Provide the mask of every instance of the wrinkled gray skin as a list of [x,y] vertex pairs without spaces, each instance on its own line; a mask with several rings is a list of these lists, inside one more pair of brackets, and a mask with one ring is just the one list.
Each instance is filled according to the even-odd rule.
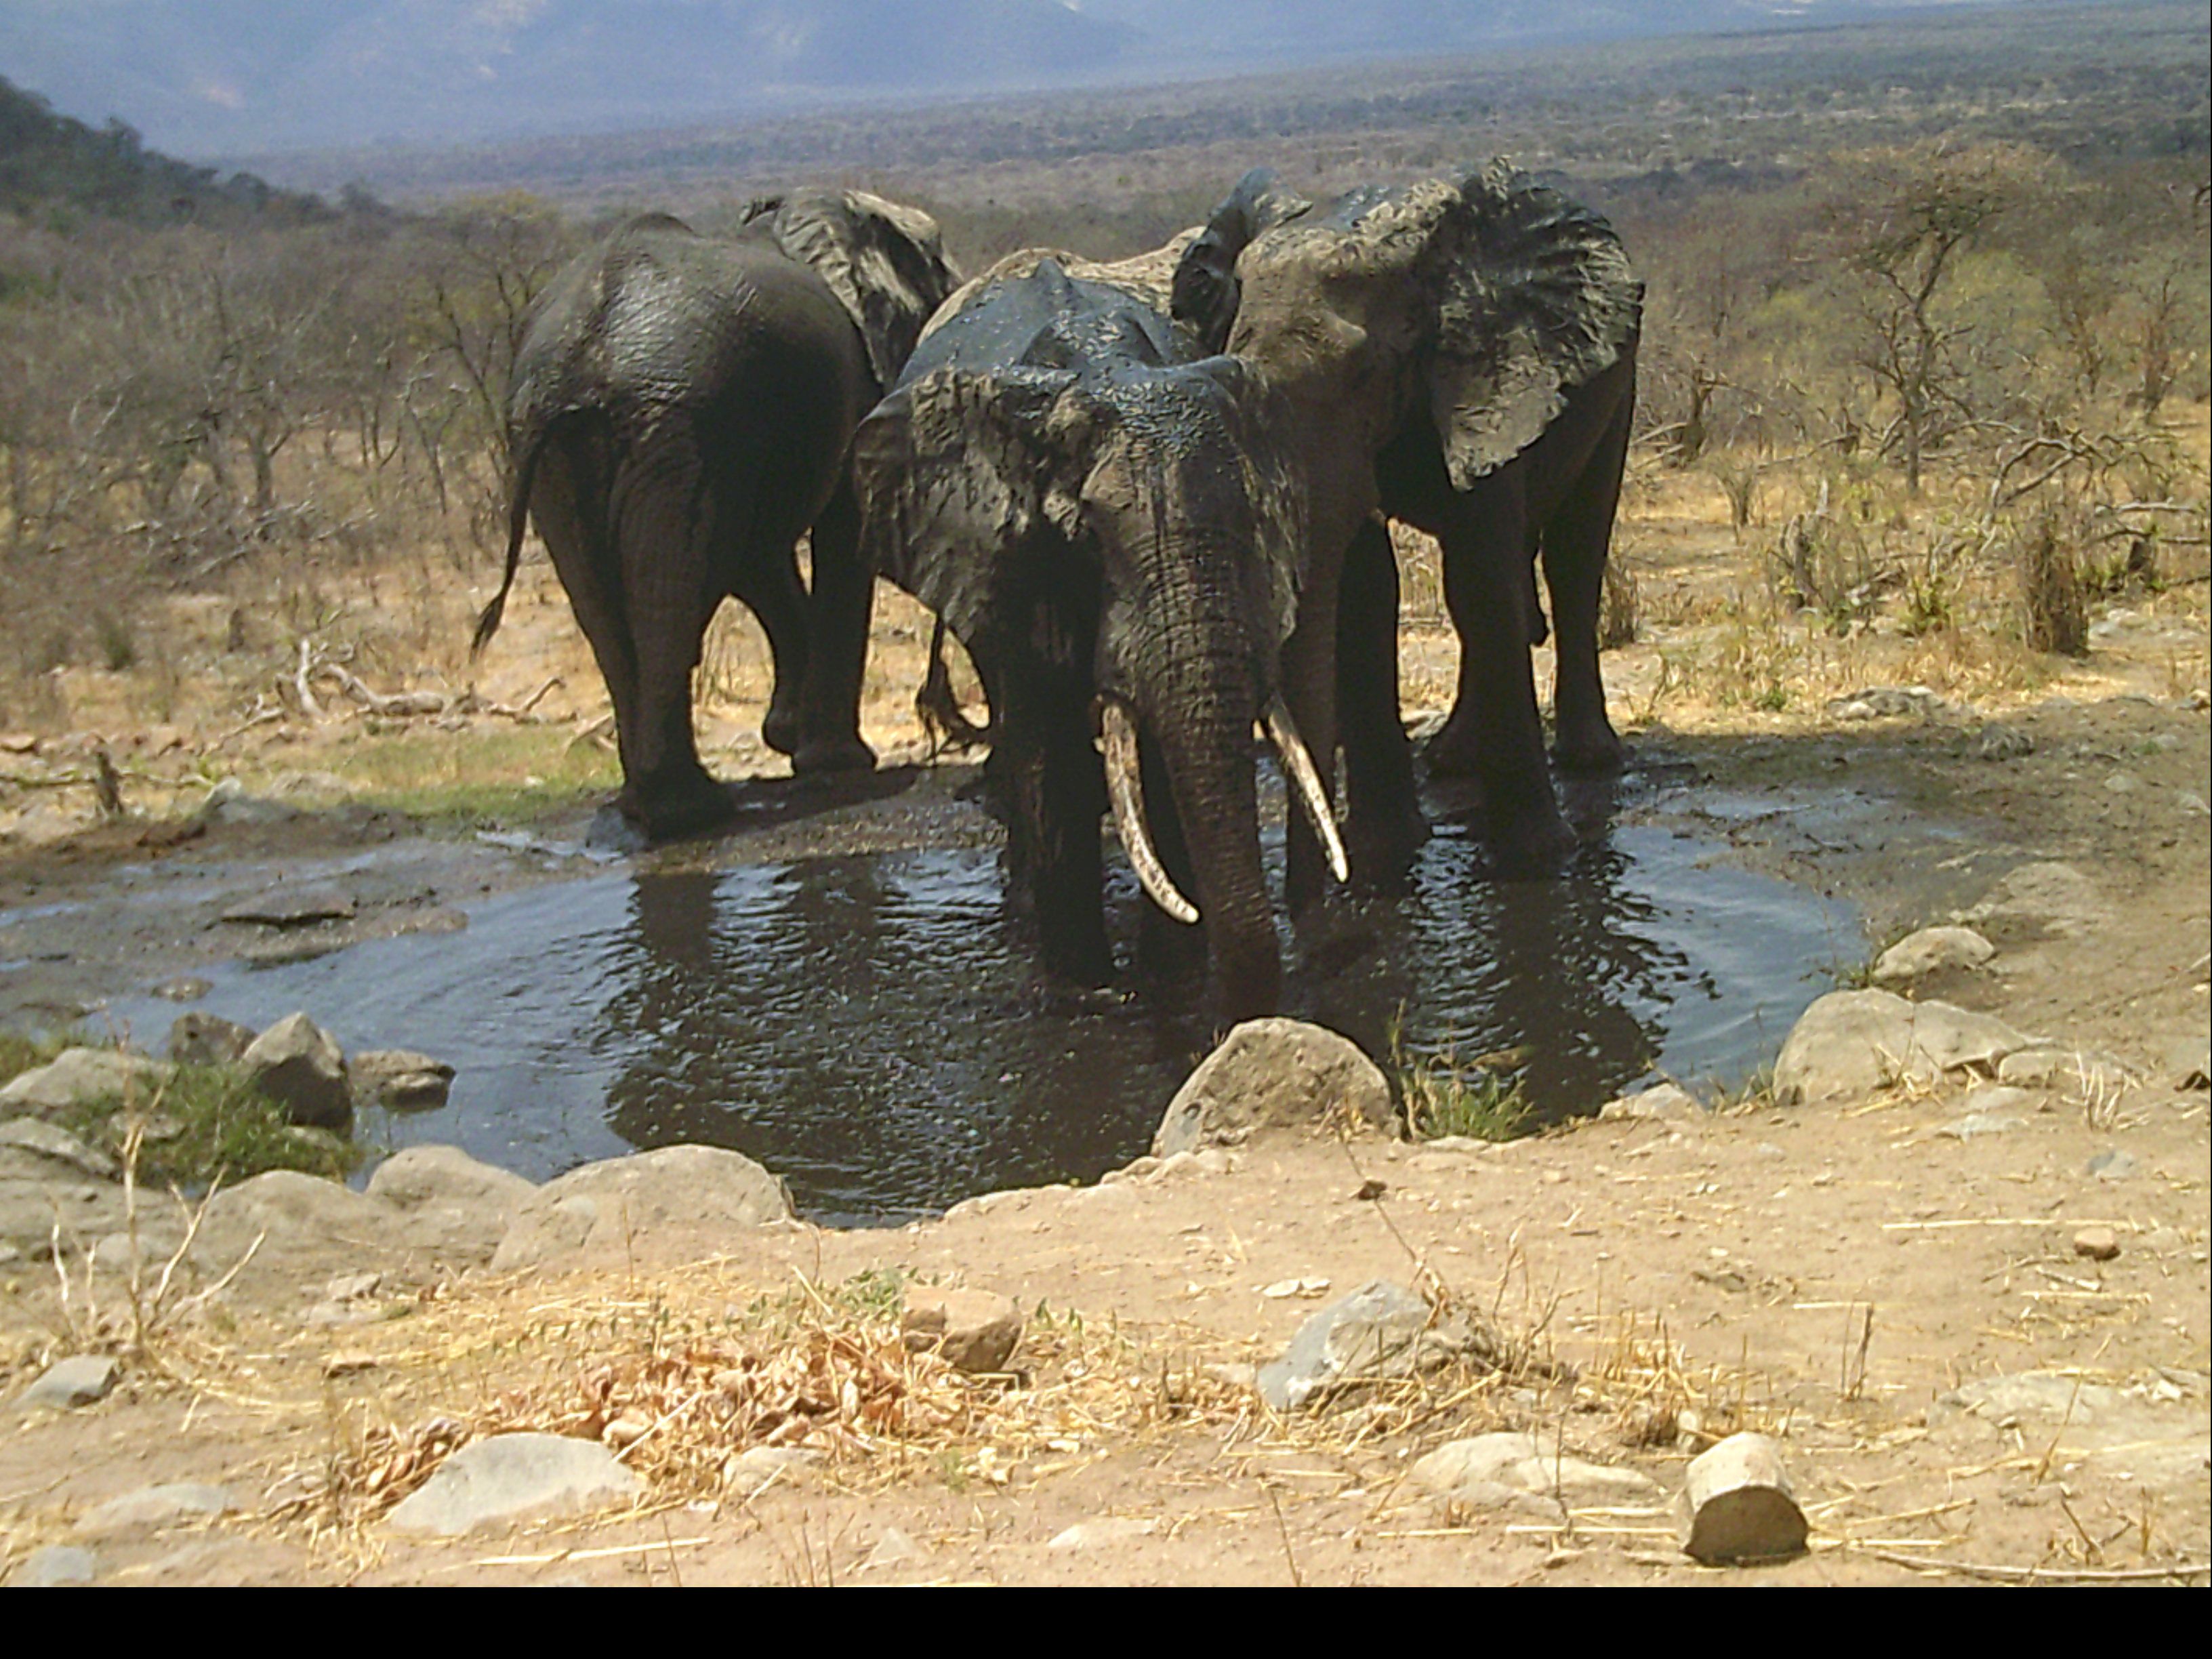
[[[1543,635],[1530,567],[1540,544],[1559,635],[1557,712],[1561,764],[1596,769],[1619,765],[1624,751],[1605,714],[1595,642],[1599,600],[1629,433],[1642,292],[1610,228],[1594,215],[1498,162],[1463,178],[1355,191],[1316,213],[1259,171],[1245,178],[1185,254],[1176,276],[1176,315],[1254,368],[1304,490],[1312,539],[1297,635],[1285,649],[1286,695],[1315,751],[1343,743],[1353,865],[1370,870],[1417,842],[1422,830],[1395,695],[1396,569],[1379,514],[1418,525],[1442,543],[1448,602],[1463,645],[1458,701],[1431,755],[1439,770],[1471,769],[1481,781],[1491,839],[1508,868],[1542,869],[1574,844],[1551,787],[1527,647]],[[1294,905],[1318,891],[1316,848],[1293,823],[1289,884]]]
[[1103,908],[1100,819],[1107,793],[1094,738],[1115,703],[1135,717],[1146,822],[1172,882],[1199,909],[1220,1014],[1233,1020],[1273,1011],[1280,995],[1279,952],[1260,860],[1252,743],[1254,723],[1278,688],[1279,646],[1293,622],[1300,534],[1291,493],[1251,416],[1246,375],[1232,360],[1206,358],[1136,290],[1071,276],[1050,257],[1028,272],[985,280],[932,326],[894,392],[864,421],[854,444],[866,546],[881,572],[939,613],[975,660],[993,710],[990,781],[1009,825],[1010,871],[1031,896],[1047,963],[1058,974],[1098,984],[1113,972]]
[[[496,629],[528,520],[544,541],[612,697],[624,778],[619,809],[652,839],[696,832],[730,816],[732,798],[702,768],[694,744],[689,691],[708,623],[725,596],[743,600],[761,621],[774,654],[775,686],[763,737],[804,773],[872,765],[857,723],[872,584],[860,558],[847,450],[854,425],[902,368],[923,324],[955,283],[928,216],[859,192],[808,191],[754,204],[737,236],[710,240],[665,215],[637,218],[562,271],[533,309],[516,362],[507,413],[516,470],[506,580],[478,624],[479,650]],[[812,592],[800,586],[794,544],[811,529]]]

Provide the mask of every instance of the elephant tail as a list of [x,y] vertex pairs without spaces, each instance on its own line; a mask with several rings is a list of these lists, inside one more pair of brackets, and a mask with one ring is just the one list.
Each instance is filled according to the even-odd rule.
[[496,632],[502,620],[505,605],[516,574],[528,516],[528,508],[535,471],[547,435],[542,433],[526,447],[520,459],[510,502],[509,532],[503,578],[497,592],[480,614],[473,635],[471,650],[471,658],[481,654]]

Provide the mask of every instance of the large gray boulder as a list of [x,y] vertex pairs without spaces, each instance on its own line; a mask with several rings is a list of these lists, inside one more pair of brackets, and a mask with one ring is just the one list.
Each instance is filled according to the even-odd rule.
[[1395,1132],[1395,1120],[1388,1082],[1371,1060],[1348,1039],[1323,1028],[1289,1018],[1267,1018],[1240,1024],[1193,1073],[1170,1102],[1152,1146],[1152,1155],[1165,1158],[1211,1143],[1235,1143],[1260,1127],[1310,1127],[1330,1121]]
[[148,1105],[173,1070],[170,1066],[115,1049],[78,1048],[64,1050],[47,1065],[21,1074],[0,1089],[0,1117],[26,1115],[47,1118],[84,1105],[109,1102]]
[[1936,1001],[1912,1003],[1889,992],[1874,989],[1830,993],[1808,1007],[1786,1041],[1775,1068],[1774,1097],[1784,1105],[1861,1096],[1899,1081],[1933,1084],[1946,1073],[1972,1069],[1993,1073],[2004,1058],[2033,1042],[1999,1019]]
[[367,1184],[366,1197],[389,1205],[406,1216],[417,1238],[436,1237],[450,1252],[489,1261],[522,1205],[538,1190],[534,1184],[518,1175],[476,1160],[454,1146],[432,1145],[405,1148],[380,1166]]
[[264,1031],[245,1050],[240,1061],[258,1091],[284,1108],[289,1121],[296,1125],[343,1133],[351,1123],[352,1103],[343,1053],[337,1043],[302,1012],[295,1012]]
[[682,1145],[586,1165],[536,1189],[519,1203],[514,1218],[491,1263],[498,1270],[532,1268],[567,1256],[623,1254],[634,1238],[658,1231],[696,1237],[702,1231],[741,1231],[789,1218],[793,1212],[782,1182],[759,1164],[735,1152],[695,1145]]
[[606,1508],[634,1498],[644,1490],[644,1482],[596,1442],[541,1433],[514,1433],[474,1442],[447,1458],[428,1482],[394,1508],[387,1521],[394,1531],[433,1536],[455,1537],[486,1527]]

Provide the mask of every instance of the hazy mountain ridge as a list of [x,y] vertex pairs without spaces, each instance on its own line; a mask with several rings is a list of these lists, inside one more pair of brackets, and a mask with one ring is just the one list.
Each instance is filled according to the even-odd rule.
[[1908,0],[1377,0],[1357,7],[1330,0],[939,0],[925,7],[908,0],[367,0],[339,9],[278,0],[5,0],[0,6],[0,70],[94,125],[118,115],[165,149],[201,157],[401,139],[433,143],[523,134],[650,127],[858,96],[917,95],[1155,78],[1352,57],[1463,52],[1486,46],[1849,21],[1907,9]]

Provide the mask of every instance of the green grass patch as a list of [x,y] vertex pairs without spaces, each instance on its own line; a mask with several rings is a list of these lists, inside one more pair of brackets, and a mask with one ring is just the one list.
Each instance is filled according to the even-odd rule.
[[453,732],[410,730],[365,738],[332,768],[349,786],[354,799],[462,830],[513,827],[569,810],[620,785],[618,761],[596,744],[578,739],[565,727],[522,727],[511,730]]
[[1409,1135],[1423,1141],[1456,1136],[1501,1143],[1533,1133],[1533,1104],[1528,1100],[1519,1073],[1490,1062],[1492,1056],[1462,1063],[1451,1046],[1434,1054],[1412,1053],[1404,1044],[1401,1027],[1394,1020],[1389,1035],[1391,1065],[1397,1078]]
[[[227,1186],[272,1170],[290,1170],[327,1178],[343,1178],[363,1160],[363,1149],[337,1136],[289,1124],[283,1108],[257,1091],[242,1071],[228,1066],[179,1066],[140,1108],[146,1127],[138,1154],[137,1178],[142,1186],[202,1190],[220,1178]],[[122,1154],[130,1127],[121,1102],[86,1103],[58,1116],[59,1124],[88,1142]]]

